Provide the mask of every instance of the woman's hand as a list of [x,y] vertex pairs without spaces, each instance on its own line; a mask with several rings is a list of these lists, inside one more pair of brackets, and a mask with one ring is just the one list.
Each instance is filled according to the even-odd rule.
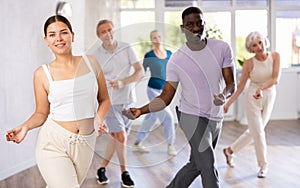
[[108,134],[108,130],[109,130],[107,126],[108,125],[102,124],[104,123],[99,123],[97,133],[98,131],[98,136],[100,136],[104,134]]
[[7,141],[12,141],[18,144],[22,142],[27,134],[27,133],[29,129],[25,126],[19,126],[15,128],[14,128],[11,130],[7,131],[6,138]]
[[227,113],[229,109],[230,106],[229,103],[226,103],[224,106],[224,113]]

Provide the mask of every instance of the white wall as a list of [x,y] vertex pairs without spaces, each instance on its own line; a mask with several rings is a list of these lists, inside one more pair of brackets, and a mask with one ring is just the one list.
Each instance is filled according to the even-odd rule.
[[24,142],[18,145],[6,142],[5,137],[5,132],[21,123],[30,116],[33,111],[35,106],[33,88],[33,73],[36,68],[42,64],[49,62],[52,56],[43,39],[43,24],[47,17],[55,13],[57,0],[50,1],[30,0],[21,1],[12,0],[0,0],[0,21],[1,25],[0,34],[0,55],[1,59],[0,68],[0,132],[0,180],[35,164],[34,155],[34,147],[37,130],[30,132]]
[[295,119],[299,118],[298,115],[300,109],[298,108],[300,99],[300,95],[299,90],[300,92],[299,81],[300,69],[292,68],[285,68],[287,69],[283,69],[281,77],[278,85],[277,86],[277,96],[273,111],[271,117],[272,120],[291,119]]
[[118,25],[118,20],[117,16],[119,11],[113,11],[117,9],[112,7],[117,7],[117,0],[90,0],[86,1],[78,0],[68,0],[71,4],[73,12],[72,16],[70,20],[72,24],[75,34],[75,39],[73,47],[74,54],[81,54],[86,51],[94,45],[97,40],[96,31],[96,25],[100,19],[109,19]]
[[297,108],[298,114],[298,118],[300,118],[300,69],[297,73],[297,79],[296,77],[297,83],[297,105],[298,103]]

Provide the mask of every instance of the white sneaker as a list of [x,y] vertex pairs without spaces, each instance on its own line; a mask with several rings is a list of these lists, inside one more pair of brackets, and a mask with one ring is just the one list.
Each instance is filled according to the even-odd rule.
[[133,151],[135,152],[148,153],[151,151],[145,147],[140,144],[137,145],[133,145],[132,150]]
[[177,154],[177,152],[174,146],[175,145],[168,145],[168,154],[172,156],[176,156]]
[[258,173],[257,177],[260,178],[265,178],[267,174],[268,170],[267,168],[261,168]]

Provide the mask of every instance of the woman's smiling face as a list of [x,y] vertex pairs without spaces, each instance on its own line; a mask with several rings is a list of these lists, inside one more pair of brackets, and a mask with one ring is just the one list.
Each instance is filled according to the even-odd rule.
[[58,54],[63,54],[71,52],[72,44],[74,36],[74,33],[72,33],[66,24],[62,22],[58,21],[57,22],[51,23],[47,28],[47,32],[45,37],[44,38],[44,39],[53,52],[53,53]]

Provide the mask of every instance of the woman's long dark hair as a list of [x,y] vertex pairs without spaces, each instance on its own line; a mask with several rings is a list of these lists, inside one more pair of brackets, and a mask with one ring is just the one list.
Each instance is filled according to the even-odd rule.
[[54,16],[49,17],[46,21],[44,25],[44,35],[47,36],[47,29],[49,25],[55,22],[59,21],[65,23],[67,25],[71,32],[73,32],[72,27],[70,23],[67,18],[63,17],[65,16],[58,15],[54,15]]

